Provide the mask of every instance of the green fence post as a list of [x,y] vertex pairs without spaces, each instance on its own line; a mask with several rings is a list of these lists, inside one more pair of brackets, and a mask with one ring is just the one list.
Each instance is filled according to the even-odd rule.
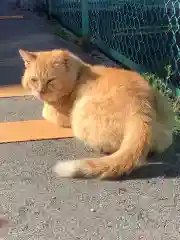
[[89,1],[87,0],[81,0],[81,4],[82,18],[82,36],[88,37],[89,33],[89,11],[88,6],[89,2],[88,4]]

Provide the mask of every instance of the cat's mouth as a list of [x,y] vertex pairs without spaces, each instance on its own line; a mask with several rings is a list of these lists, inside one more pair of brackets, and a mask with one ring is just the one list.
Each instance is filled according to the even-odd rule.
[[32,95],[38,99],[43,101],[45,98],[45,94],[40,92],[34,91],[32,91]]
[[37,99],[44,102],[48,102],[51,103],[56,102],[56,98],[52,98],[54,97],[48,93],[33,91],[32,89],[32,95]]

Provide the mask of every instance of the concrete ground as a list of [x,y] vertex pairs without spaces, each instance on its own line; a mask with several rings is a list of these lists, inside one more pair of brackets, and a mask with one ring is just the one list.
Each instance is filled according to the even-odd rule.
[[[94,240],[176,240],[180,239],[180,153],[178,146],[179,139],[167,153],[152,162],[149,166],[141,169],[134,173],[130,177],[115,181],[82,180],[60,179],[50,170],[58,160],[74,159],[98,155],[75,139],[74,138],[59,140],[33,141],[0,144],[0,213],[8,217],[10,222],[10,228],[7,239],[11,240],[15,239],[22,240],[52,240],[56,239],[67,240],[81,239]],[[18,48],[26,48],[30,50],[35,50],[59,48],[68,48],[89,61],[93,61],[73,46],[57,38],[50,33],[50,28],[44,20],[28,12],[11,12],[4,3],[4,13],[1,8],[1,15],[7,15],[23,14],[25,19],[17,20],[0,20],[0,84],[9,84],[20,83],[20,77],[24,66],[18,54]],[[37,119],[41,119],[40,111],[42,106],[40,102],[29,97],[0,98],[0,122],[11,122]]]

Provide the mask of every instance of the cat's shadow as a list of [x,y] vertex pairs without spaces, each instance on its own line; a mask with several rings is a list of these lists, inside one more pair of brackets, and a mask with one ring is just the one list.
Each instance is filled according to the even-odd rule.
[[130,175],[121,177],[117,180],[121,181],[124,180],[145,179],[161,177],[168,178],[175,178],[180,176],[180,135],[176,135],[175,137],[174,135],[174,142],[170,148],[162,154],[154,156],[153,157],[148,159],[147,164],[133,171]]

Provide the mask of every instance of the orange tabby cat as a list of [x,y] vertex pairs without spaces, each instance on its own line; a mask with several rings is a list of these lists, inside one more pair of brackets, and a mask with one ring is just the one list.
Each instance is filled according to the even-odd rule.
[[149,86],[149,85],[138,73],[122,69],[100,66],[89,65],[68,51],[62,50],[57,50],[42,52],[29,52],[24,50],[20,50],[20,54],[24,60],[26,68],[22,81],[23,86],[32,90],[32,93],[44,101],[43,117],[61,126],[72,127],[75,136],[81,140],[89,144],[90,146],[112,154],[95,159],[85,159],[60,162],[54,167],[54,171],[61,177],[88,177],[115,178],[125,173],[129,173],[137,166],[143,164],[147,156],[150,151],[162,152],[172,144],[172,131],[174,124],[174,115],[172,110],[169,106],[167,100]]

